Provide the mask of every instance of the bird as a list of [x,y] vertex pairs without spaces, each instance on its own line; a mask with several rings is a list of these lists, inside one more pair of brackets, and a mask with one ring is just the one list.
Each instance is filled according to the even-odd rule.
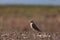
[[41,31],[34,22],[32,19],[30,22],[30,27],[34,30],[39,31],[37,32],[41,32]]
[[30,26],[32,29],[37,31],[37,36],[41,38],[51,37],[50,33],[48,36],[46,33],[47,32],[42,32],[37,26],[32,19],[30,22]]

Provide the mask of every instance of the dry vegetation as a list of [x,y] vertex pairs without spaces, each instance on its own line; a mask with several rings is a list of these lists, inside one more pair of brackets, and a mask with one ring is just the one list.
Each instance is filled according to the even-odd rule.
[[[11,5],[10,6],[0,6],[0,32],[1,34],[0,35],[1,40],[41,40],[37,36],[36,39],[34,39],[34,37],[32,37],[31,32],[33,32],[32,34],[34,34],[34,32],[31,29],[29,25],[29,22],[32,18],[39,28],[42,30],[42,32],[50,32],[51,34],[52,32],[55,33],[55,32],[60,32],[60,7],[59,6],[15,6],[15,5],[13,6]],[[27,32],[27,33],[25,33],[26,36],[25,37],[24,36],[21,36],[22,34],[24,34],[24,32]],[[5,37],[3,37],[6,34],[8,35],[6,38]],[[42,39],[42,40],[49,40],[49,39]],[[54,38],[55,40],[60,40],[60,39],[56,39]],[[57,35],[60,35],[60,34],[57,34]],[[27,39],[24,39],[26,37]],[[53,40],[53,39],[50,39],[50,40]],[[8,39],[8,38],[10,38]],[[27,35],[26,34],[27,34]],[[3,35],[3,36],[2,36]],[[26,36],[27,36],[27,37]],[[59,36],[60,37],[60,36]],[[28,37],[28,38],[27,38]],[[31,38],[30,37],[31,37]],[[4,39],[5,38],[5,39]],[[7,39],[6,39],[7,38]]]

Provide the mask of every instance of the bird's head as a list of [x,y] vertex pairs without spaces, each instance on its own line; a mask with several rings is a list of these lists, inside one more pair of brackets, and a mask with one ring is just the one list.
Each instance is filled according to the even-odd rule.
[[32,19],[28,21],[30,22],[28,23],[34,23],[34,20]]
[[32,19],[30,22],[30,23],[34,23]]

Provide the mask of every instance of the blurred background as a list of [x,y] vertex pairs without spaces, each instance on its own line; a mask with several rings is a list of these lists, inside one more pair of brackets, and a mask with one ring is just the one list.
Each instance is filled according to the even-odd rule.
[[5,31],[9,30],[13,29],[12,30],[16,29],[17,30],[18,28],[19,31],[25,28],[29,30],[31,30],[30,26],[29,25],[29,21],[32,19],[35,23],[36,21],[37,27],[38,25],[40,29],[45,32],[60,32],[60,26],[59,28],[60,24],[60,1],[58,0],[0,0],[0,29],[3,30],[7,30]]

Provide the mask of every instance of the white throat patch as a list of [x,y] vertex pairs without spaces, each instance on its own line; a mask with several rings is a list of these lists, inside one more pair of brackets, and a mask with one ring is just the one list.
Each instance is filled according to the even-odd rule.
[[32,25],[34,23],[30,23],[30,27],[33,28]]

